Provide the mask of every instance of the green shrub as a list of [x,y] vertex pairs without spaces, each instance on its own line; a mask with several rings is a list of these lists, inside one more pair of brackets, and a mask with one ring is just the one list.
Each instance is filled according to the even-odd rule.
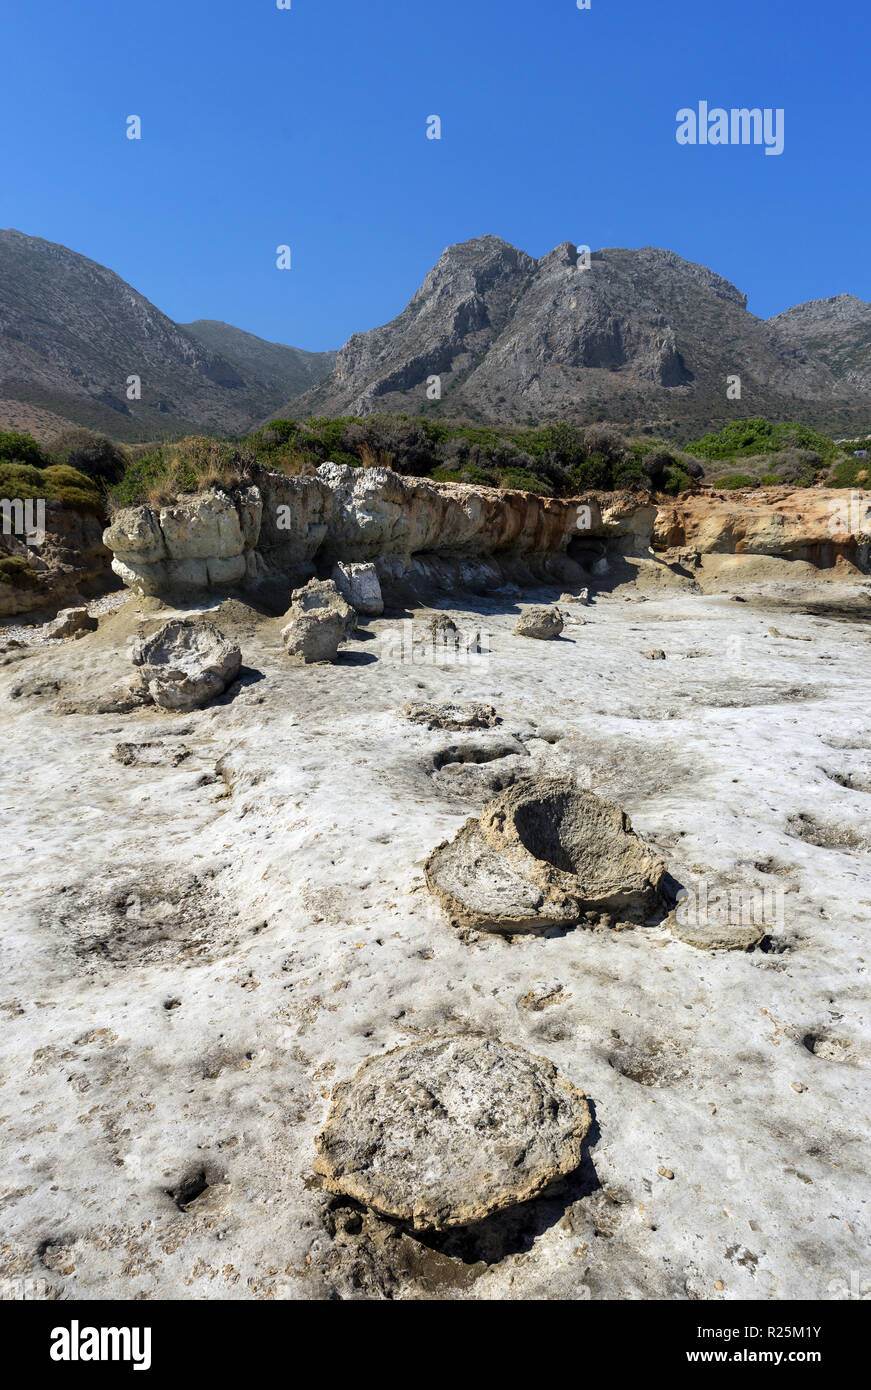
[[676,495],[692,488],[692,480],[688,473],[678,464],[673,464],[667,468],[662,476],[662,480],[660,486],[662,491],[672,495]]
[[38,468],[42,467],[52,462],[51,458],[30,434],[20,432],[0,430],[0,460],[17,461]]
[[38,581],[26,558],[22,556],[0,556],[0,583],[4,583],[16,588],[30,589],[37,586]]
[[822,460],[831,460],[838,451],[832,440],[807,426],[794,422],[774,424],[760,417],[730,422],[718,434],[710,433],[687,446],[688,451],[713,461],[726,461],[790,449],[814,450]]
[[42,471],[39,468],[18,460],[11,460],[7,462],[0,462],[0,496],[11,499],[16,498],[21,500],[46,498],[46,486]]
[[83,428],[74,428],[63,432],[51,441],[50,450],[53,457],[59,464],[67,465],[93,480],[104,483],[115,483],[121,479],[127,460],[126,452],[108,437]]
[[744,488],[754,488],[759,486],[759,478],[742,472],[725,476],[714,482],[713,486],[718,489],[725,490],[734,490]]
[[871,484],[871,458],[858,458],[848,457],[837,462],[827,480],[828,485],[835,488],[848,488],[867,489]]

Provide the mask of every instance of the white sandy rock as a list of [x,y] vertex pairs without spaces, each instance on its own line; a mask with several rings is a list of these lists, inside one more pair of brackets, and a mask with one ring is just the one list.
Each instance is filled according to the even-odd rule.
[[92,631],[96,630],[98,626],[97,619],[91,616],[86,606],[62,609],[53,620],[46,626],[45,635],[49,639],[79,638]]
[[290,608],[285,616],[288,620],[281,633],[287,654],[295,660],[306,664],[335,661],[341,643],[351,636],[356,626],[356,613],[343,597],[332,580],[311,580],[308,584],[293,593]]

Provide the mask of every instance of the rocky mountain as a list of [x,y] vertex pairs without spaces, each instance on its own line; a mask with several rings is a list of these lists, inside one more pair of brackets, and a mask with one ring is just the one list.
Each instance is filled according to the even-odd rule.
[[[296,413],[433,412],[499,422],[537,422],[557,416],[709,427],[739,416],[768,415],[838,426],[871,415],[871,387],[860,371],[869,371],[867,341],[848,350],[854,315],[842,315],[843,336],[816,349],[799,341],[785,314],[767,323],[748,312],[745,295],[714,272],[658,248],[600,250],[584,256],[568,241],[538,260],[492,235],[448,247],[404,311],[388,325],[354,335],[338,354],[332,374],[288,407]],[[726,377],[741,378],[741,401],[726,399]],[[441,400],[428,400],[427,381],[439,377]],[[850,300],[871,316],[871,306]],[[851,371],[843,365],[852,349]]]
[[234,366],[247,380],[259,382],[273,393],[278,401],[294,397],[319,382],[332,370],[337,355],[335,351],[313,352],[270,342],[220,321],[198,320],[181,326],[187,334]]
[[842,294],[826,299],[812,301],[795,306],[770,320],[780,337],[808,356],[824,363],[840,383],[857,388],[866,395],[871,394],[871,304],[849,294]]
[[[236,432],[246,430],[332,366],[332,354],[299,353],[219,324],[177,325],[112,271],[64,247],[14,230],[0,230],[0,406],[21,403],[65,420],[97,428],[121,439],[144,439],[182,431]],[[128,399],[128,377],[140,377],[142,399]]]

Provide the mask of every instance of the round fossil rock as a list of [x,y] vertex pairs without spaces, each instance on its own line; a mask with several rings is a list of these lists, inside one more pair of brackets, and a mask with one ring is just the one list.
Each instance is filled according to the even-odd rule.
[[515,1045],[470,1036],[453,1036],[399,1048],[366,1061],[350,1081],[336,1085],[327,1122],[315,1141],[318,1156],[313,1166],[329,1190],[356,1199],[380,1213],[421,1229],[441,1229],[474,1223],[497,1211],[531,1199],[577,1167],[591,1118],[584,1096],[557,1072],[553,1064]]
[[642,921],[663,903],[663,887],[667,872],[665,862],[635,834],[622,808],[579,787],[569,778],[525,779],[486,804],[479,820],[468,820],[451,842],[444,842],[427,858],[424,869],[427,885],[456,927],[511,933],[577,923],[582,917],[632,922]]

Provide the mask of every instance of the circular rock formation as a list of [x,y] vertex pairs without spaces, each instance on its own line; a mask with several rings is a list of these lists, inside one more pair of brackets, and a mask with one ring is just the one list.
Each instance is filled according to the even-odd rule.
[[151,698],[160,707],[168,710],[185,711],[200,707],[220,695],[237,676],[241,665],[241,650],[209,622],[175,619],[166,623],[151,636],[139,642],[133,651],[133,662],[138,666]]
[[350,1081],[336,1085],[327,1122],[315,1141],[318,1156],[313,1165],[330,1191],[356,1199],[382,1214],[400,1220],[417,1229],[442,1229],[475,1223],[493,1213],[535,1197],[556,1180],[576,1170],[591,1117],[583,1094],[560,1076],[552,1063],[512,1044],[465,1036],[453,1036],[399,1048],[366,1061]]
[[638,838],[621,807],[578,788],[570,778],[526,780],[507,789],[485,806],[480,819],[467,821],[453,841],[441,844],[424,864],[428,888],[438,897],[454,926],[489,931],[516,932],[577,923],[581,918],[606,924],[643,921],[662,903],[666,863]]

